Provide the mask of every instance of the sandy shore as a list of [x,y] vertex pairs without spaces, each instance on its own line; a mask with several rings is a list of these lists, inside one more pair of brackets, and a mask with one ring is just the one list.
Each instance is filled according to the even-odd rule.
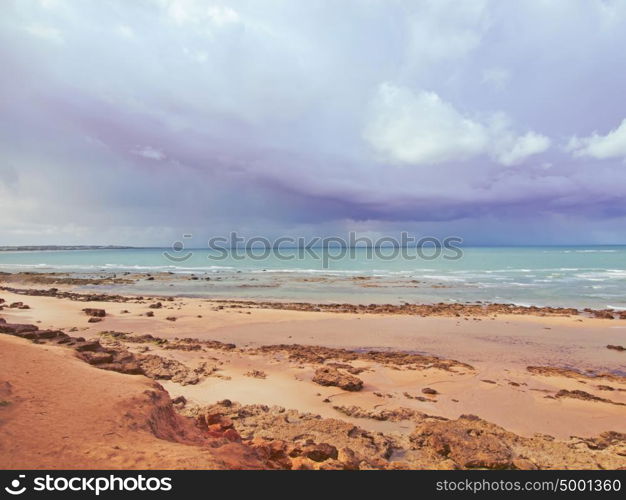
[[[257,305],[188,298],[161,299],[151,298],[89,302],[51,296],[27,295],[1,291],[5,306],[21,302],[30,308],[5,307],[0,314],[8,324],[34,324],[41,330],[58,330],[141,356],[151,355],[175,362],[199,374],[196,381],[174,376],[160,365],[152,375],[174,399],[180,397],[179,413],[196,417],[199,409],[226,399],[245,405],[275,405],[304,414],[311,413],[326,419],[335,419],[363,430],[393,436],[396,442],[417,442],[414,433],[424,415],[443,417],[457,423],[462,415],[474,415],[524,439],[535,439],[537,435],[573,446],[571,455],[560,455],[564,466],[595,468],[585,449],[573,445],[608,432],[626,433],[626,352],[606,346],[626,346],[626,321],[564,315],[547,316],[496,314],[452,317],[295,310],[267,308]],[[116,381],[111,390],[127,393],[145,377],[109,373],[80,362],[66,352],[55,358],[57,365],[92,371],[88,377],[114,377]],[[2,365],[1,381],[13,382],[25,362],[18,357]],[[626,466],[625,441],[618,441],[605,465],[611,467]],[[363,385],[357,390],[344,390],[337,378],[356,378]],[[27,346],[24,340],[13,341],[12,349],[62,350],[58,347]],[[91,321],[84,308],[104,309],[106,316]],[[320,385],[320,368],[331,370],[329,385]],[[14,449],[12,437],[3,434],[2,446]],[[414,456],[413,466],[436,466]],[[48,446],[42,436],[30,444],[37,448]],[[129,462],[111,458],[111,466],[129,466]],[[536,458],[533,464],[543,468],[549,463]],[[390,352],[388,359],[367,352]],[[237,432],[248,432],[243,418]],[[162,467],[181,466],[177,462],[163,462]],[[406,352],[417,355],[407,361],[401,357]],[[159,466],[156,460],[143,463],[146,467]],[[43,459],[34,466],[52,466]],[[61,401],[74,392],[66,390]],[[61,390],[50,386],[46,392]]]

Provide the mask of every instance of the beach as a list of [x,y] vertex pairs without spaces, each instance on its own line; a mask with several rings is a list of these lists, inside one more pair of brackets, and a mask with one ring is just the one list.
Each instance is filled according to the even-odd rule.
[[[0,286],[3,354],[9,360],[15,350],[25,356],[42,356],[41,369],[50,364],[59,378],[65,375],[65,364],[82,369],[94,393],[106,385],[105,405],[120,394],[98,377],[114,376],[122,393],[139,384],[158,384],[174,415],[186,422],[211,421],[213,439],[228,441],[227,430],[241,453],[257,458],[239,462],[242,468],[614,468],[626,467],[626,351],[626,318],[618,311],[483,304],[393,305],[363,306],[150,295],[114,294],[116,280],[148,279],[132,275],[93,278],[90,285],[69,274],[3,274]],[[28,424],[20,420],[20,413],[43,387],[36,387],[16,402],[4,395],[5,429],[0,445],[4,451],[21,442],[19,455],[2,453],[2,468],[32,467],[45,438],[31,436]],[[190,453],[179,461],[161,460],[148,447],[144,453],[151,461],[133,463],[129,449],[111,467],[222,467],[219,457],[196,462],[189,458],[209,445],[196,442],[178,444]],[[0,382],[20,390],[23,371],[2,362]],[[323,444],[338,448],[320,462],[294,450]],[[290,452],[282,459],[269,464],[263,447],[275,441]],[[66,392],[57,399],[77,406],[64,412],[82,414],[81,398],[73,398]],[[12,325],[32,325],[35,333],[20,339]],[[149,431],[150,439],[163,447],[180,438],[159,436]],[[152,276],[153,281],[191,280],[165,274]],[[88,439],[69,432],[68,443]],[[80,463],[87,468],[99,465],[95,458]],[[81,350],[81,342],[98,344]],[[66,337],[35,332],[62,332]]]

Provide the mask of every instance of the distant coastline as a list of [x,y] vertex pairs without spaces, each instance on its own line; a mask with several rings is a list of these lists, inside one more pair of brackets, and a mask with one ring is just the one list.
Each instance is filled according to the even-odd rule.
[[107,245],[42,245],[36,246],[31,245],[29,246],[0,246],[0,251],[35,251],[58,250],[103,250],[138,249],[143,247]]

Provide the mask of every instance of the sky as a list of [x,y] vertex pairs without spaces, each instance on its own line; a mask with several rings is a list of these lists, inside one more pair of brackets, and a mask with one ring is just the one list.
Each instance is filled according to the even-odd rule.
[[626,1],[620,0],[245,0],[1,0],[0,17],[0,245],[77,244],[167,245],[191,233],[196,244],[232,231],[248,237],[344,235],[348,230],[371,236],[408,232],[420,236],[460,236],[467,244],[626,244]]

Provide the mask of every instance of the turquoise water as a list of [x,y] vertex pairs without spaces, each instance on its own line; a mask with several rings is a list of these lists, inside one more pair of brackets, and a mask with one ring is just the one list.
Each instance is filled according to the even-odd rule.
[[[463,248],[463,257],[457,260],[446,259],[443,254],[434,259],[396,257],[391,260],[374,255],[369,258],[367,250],[362,248],[340,258],[338,249],[324,250],[316,249],[319,259],[306,254],[300,256],[298,250],[282,250],[283,259],[272,253],[264,259],[258,252],[256,257],[239,259],[232,253],[222,259],[207,250],[192,250],[190,256],[182,262],[173,261],[163,254],[168,249],[141,249],[18,252],[0,252],[0,271],[71,272],[92,275],[106,273],[172,273],[180,279],[147,281],[143,280],[121,291],[132,293],[163,293],[215,297],[232,297],[286,300],[309,300],[318,302],[391,303],[409,302],[414,303],[484,301],[523,304],[626,309],[626,246],[594,247],[477,247]],[[177,258],[187,256],[186,251],[173,252],[170,248],[170,255]],[[415,257],[415,250],[407,249],[411,257]],[[388,256],[393,249],[382,249]],[[443,252],[450,258],[452,252]],[[191,281],[192,274],[199,278]]]

